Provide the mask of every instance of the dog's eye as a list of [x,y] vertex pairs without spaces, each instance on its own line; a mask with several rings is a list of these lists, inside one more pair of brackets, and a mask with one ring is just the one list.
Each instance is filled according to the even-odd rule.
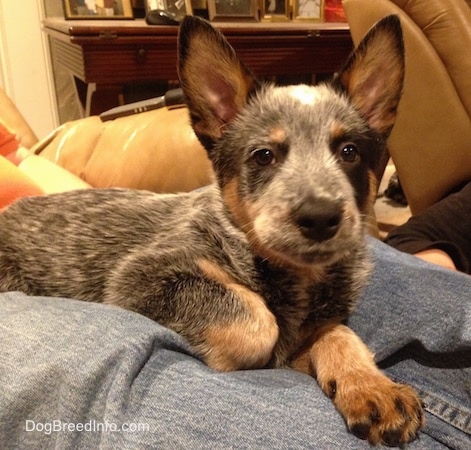
[[275,161],[275,156],[273,152],[271,150],[267,149],[255,149],[251,154],[254,160],[258,165],[263,166],[267,166],[274,163]]
[[357,161],[359,158],[359,153],[358,149],[356,145],[351,143],[349,143],[341,146],[340,153],[339,155],[342,161],[349,163],[353,163]]

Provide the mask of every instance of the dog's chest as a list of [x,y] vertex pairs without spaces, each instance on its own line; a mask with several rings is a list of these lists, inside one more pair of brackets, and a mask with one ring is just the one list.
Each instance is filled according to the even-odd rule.
[[323,281],[309,279],[308,277],[288,272],[286,270],[270,266],[268,262],[260,260],[254,262],[254,277],[250,287],[263,298],[269,310],[275,315],[279,329],[279,338],[273,352],[272,366],[279,366],[284,365],[289,357],[298,349],[305,337],[306,327],[310,330],[333,318],[346,318],[353,305],[354,294],[349,289],[350,283],[346,282],[345,273],[339,273],[343,268],[332,268],[331,272],[326,274]]

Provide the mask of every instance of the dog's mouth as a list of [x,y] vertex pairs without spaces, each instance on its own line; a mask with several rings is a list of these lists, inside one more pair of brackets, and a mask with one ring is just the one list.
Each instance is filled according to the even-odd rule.
[[347,257],[353,249],[357,247],[358,243],[362,238],[361,226],[348,220],[342,224],[334,235],[327,239],[320,240],[310,239],[298,227],[294,227],[290,224],[279,223],[276,230],[272,229],[271,233],[265,228],[263,233],[259,233],[260,228],[253,230],[252,237],[252,244],[255,244],[255,251],[267,259],[279,265],[295,267],[314,267],[325,268],[334,264]]
[[255,252],[262,257],[275,264],[284,267],[314,268],[323,269],[333,265],[348,256],[354,245],[348,245],[344,242],[335,242],[334,238],[330,243],[315,244],[298,246],[294,244],[290,245],[286,242],[282,243],[270,242],[253,242]]
[[318,266],[327,267],[332,265],[345,258],[349,251],[345,246],[341,248],[337,245],[333,245],[330,249],[329,246],[324,244],[320,246],[314,246],[314,248],[306,249],[300,249],[297,251],[292,248],[286,248],[273,251],[279,254],[280,258],[285,258],[293,263],[293,265],[302,266]]
[[297,209],[294,214],[292,208],[281,203],[269,208],[253,207],[251,212],[248,216],[253,218],[244,229],[255,254],[279,266],[290,267],[324,269],[340,261],[346,257],[357,247],[363,236],[363,227],[359,215],[353,206],[334,204],[329,210],[325,204],[323,208],[315,208]]
[[303,264],[308,265],[323,265],[327,266],[332,264],[343,258],[345,256],[343,252],[341,253],[337,251],[314,251],[312,252],[302,252],[296,255],[298,260],[300,260]]

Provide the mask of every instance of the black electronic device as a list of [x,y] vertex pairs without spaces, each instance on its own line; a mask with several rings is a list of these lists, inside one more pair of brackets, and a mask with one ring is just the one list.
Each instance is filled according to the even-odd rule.
[[177,16],[171,12],[166,10],[158,9],[154,9],[156,10],[151,10],[147,12],[145,19],[147,24],[152,25],[179,25],[179,21]]
[[172,89],[166,92],[164,96],[153,98],[116,107],[99,114],[102,121],[113,120],[117,118],[131,115],[161,108],[163,107],[174,108],[185,106],[185,98],[181,88],[175,88],[177,89]]

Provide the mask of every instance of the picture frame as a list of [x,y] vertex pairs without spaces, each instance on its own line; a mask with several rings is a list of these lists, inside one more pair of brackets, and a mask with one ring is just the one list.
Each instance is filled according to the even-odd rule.
[[286,21],[290,21],[290,0],[261,0],[260,2],[261,20],[267,22]]
[[193,15],[191,0],[145,0],[145,6],[146,12],[153,10],[159,9],[163,10],[168,11],[175,16],[179,21],[186,15]]
[[293,21],[300,21],[319,22],[323,21],[324,15],[325,0],[293,0]]
[[210,21],[226,21],[230,20],[253,21],[258,21],[258,0],[208,0],[208,13]]
[[79,19],[77,20],[101,19],[134,19],[131,0],[62,0],[65,19],[70,20]]

